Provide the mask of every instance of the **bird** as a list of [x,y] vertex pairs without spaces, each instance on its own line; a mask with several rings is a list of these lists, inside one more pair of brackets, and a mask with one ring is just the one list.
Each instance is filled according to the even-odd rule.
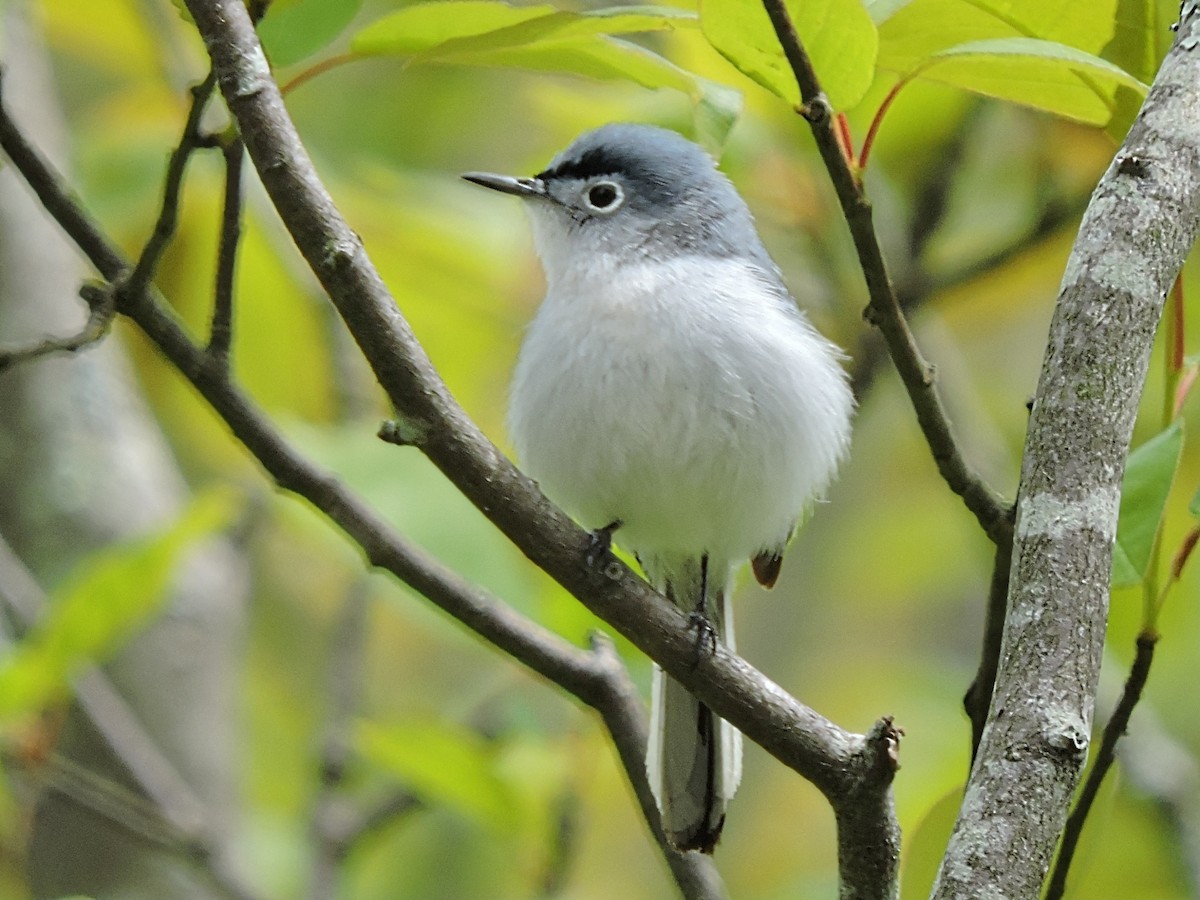
[[[714,640],[736,650],[730,599],[737,567],[749,559],[757,581],[773,587],[790,537],[829,486],[849,449],[854,402],[840,349],[818,332],[799,308],[763,244],[748,206],[705,149],[674,131],[642,123],[611,123],[583,133],[533,178],[471,171],[465,180],[524,200],[547,290],[525,334],[512,377],[507,424],[518,461],[547,495],[605,544],[612,539],[633,554],[651,584]],[[667,839],[679,851],[714,852],[742,773],[742,735],[655,664],[646,768]]]

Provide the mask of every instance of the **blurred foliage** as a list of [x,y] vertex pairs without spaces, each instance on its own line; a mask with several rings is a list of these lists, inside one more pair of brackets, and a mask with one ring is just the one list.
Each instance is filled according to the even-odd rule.
[[0,659],[0,727],[6,727],[45,708],[62,702],[69,689],[69,680],[82,662],[106,660],[117,652],[122,642],[161,609],[167,597],[169,580],[184,553],[201,539],[230,524],[235,500],[226,490],[200,494],[175,524],[155,536],[107,548],[84,560],[49,599],[49,608],[10,653]]
[[[860,316],[866,297],[852,247],[806,128],[789,107],[798,99],[756,7],[741,18],[732,2],[602,11],[482,2],[419,7],[390,0],[278,0],[261,27],[291,112],[322,175],[459,402],[502,447],[505,387],[522,331],[540,295],[540,276],[518,205],[460,182],[460,170],[534,172],[580,131],[614,119],[649,121],[679,129],[719,151],[799,300],[822,330],[847,349],[862,389],[853,456],[826,503],[797,538],[771,597],[747,583],[740,606],[739,647],[750,661],[816,709],[855,730],[890,712],[907,731],[895,798],[906,836],[905,893],[919,897],[932,878],[969,764],[969,731],[959,701],[975,670],[991,547],[938,478],[903,392]],[[1177,4],[1166,0],[889,0],[794,3],[822,75],[858,139],[888,107],[865,177],[894,277],[917,302],[912,315],[969,458],[1011,497],[1051,308],[1079,213],[1164,53]],[[671,884],[597,720],[393,582],[373,576],[364,661],[366,680],[345,792],[364,803],[403,786],[422,804],[359,842],[343,863],[346,898],[669,897]],[[134,332],[120,329],[157,415],[195,486],[234,484],[263,502],[247,540],[257,577],[243,683],[244,808],[238,839],[245,870],[266,896],[301,896],[307,878],[335,621],[362,576],[362,557],[306,505],[274,492],[220,422]],[[387,406],[252,177],[238,273],[235,374],[300,448],[366,496],[390,521],[457,571],[577,643],[601,624],[525,560],[414,451],[385,446],[373,437]],[[74,179],[86,204],[131,253],[152,227],[165,159],[186,112],[186,87],[207,71],[201,41],[167,0],[36,0],[72,135]],[[1189,760],[1156,783],[1128,776],[1112,782],[1086,836],[1069,897],[1194,897],[1200,838],[1182,824],[1200,814],[1200,721],[1192,715],[1200,618],[1195,571],[1187,569],[1157,622],[1165,638],[1135,723]],[[1185,403],[1179,421],[1161,413],[1181,374],[1158,348],[1137,441],[1165,434],[1136,456],[1121,526],[1125,563],[1114,602],[1099,719],[1112,704],[1143,620],[1145,583],[1165,580],[1168,558],[1195,522],[1186,505],[1200,480],[1200,461],[1181,441],[1195,404]],[[717,860],[735,898],[826,898],[835,891],[833,820],[818,792],[752,746]],[[190,173],[179,232],[157,282],[197,335],[208,321],[222,183],[218,159],[197,159]],[[13,866],[0,873],[0,895],[24,896]],[[645,688],[649,664],[622,643],[634,676]],[[1182,317],[1184,346],[1197,346],[1196,317]],[[1052,210],[1069,213],[1045,234],[1034,226]],[[113,548],[107,566],[128,558],[129,548]],[[1189,267],[1184,292],[1200,290]]]

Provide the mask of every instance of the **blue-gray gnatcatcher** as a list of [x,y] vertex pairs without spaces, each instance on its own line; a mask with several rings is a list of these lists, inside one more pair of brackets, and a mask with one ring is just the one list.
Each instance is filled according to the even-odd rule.
[[[817,333],[792,300],[756,232],[748,207],[702,148],[672,132],[643,125],[613,124],[585,133],[532,179],[471,172],[466,180],[526,199],[548,290],[523,343],[512,386],[509,425],[519,459],[550,497],[597,534],[610,534],[635,554],[654,586],[687,613],[705,615],[721,641],[735,646],[729,599],[733,567],[750,558],[757,580],[770,587],[778,574],[784,548],[802,515],[825,490],[848,446],[853,401],[836,347]],[[667,836],[677,848],[712,852],[741,775],[741,734],[655,667],[647,769]]]

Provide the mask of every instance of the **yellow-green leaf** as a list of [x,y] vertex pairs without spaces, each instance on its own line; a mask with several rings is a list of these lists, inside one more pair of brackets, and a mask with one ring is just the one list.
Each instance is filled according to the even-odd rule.
[[1179,422],[1175,422],[1132,452],[1128,458],[1123,484],[1116,541],[1114,546],[1112,584],[1114,588],[1134,586],[1145,578],[1151,560],[1152,549],[1169,493],[1175,477],[1183,444],[1183,428]]
[[468,54],[446,59],[467,64],[571,73],[599,80],[627,80],[648,88],[668,87],[691,95],[696,85],[696,78],[658,55],[637,45],[612,38],[601,37],[557,42],[544,42]]
[[444,2],[419,4],[400,10],[366,27],[352,40],[352,50],[365,54],[420,54],[427,60],[443,57],[455,57],[547,42],[554,43],[589,37],[654,31],[695,25],[697,17],[689,11],[654,7],[624,7],[581,13],[561,11],[549,6],[517,7],[486,0],[448,0]]
[[328,46],[350,23],[359,10],[362,0],[302,0],[285,4],[276,0],[270,7],[257,29],[272,62],[275,66],[286,66],[296,63]]
[[492,0],[447,0],[447,2],[422,3],[401,9],[370,24],[354,35],[350,45],[354,52],[365,54],[411,54],[427,50],[450,40],[492,32],[530,20],[554,14],[556,10],[551,6],[514,7]]
[[1098,56],[1113,37],[1117,0],[1097,0],[1083,4],[1075,0],[914,0],[899,6],[891,0],[877,0],[869,8],[879,28],[879,66],[904,75],[923,65],[933,55],[950,47],[981,41],[1008,38],[1029,38],[1057,42]]
[[1124,90],[1144,97],[1149,87],[1116,66],[1087,52],[1057,42],[1027,38],[1008,38],[970,42],[938,51],[911,74],[952,85],[984,95],[1014,102],[1089,124],[1102,125],[1107,124],[1119,107],[1118,94]]
[[[861,99],[873,80],[878,40],[875,27],[860,0],[790,0],[788,11],[825,92],[834,106],[840,109],[850,108]],[[743,0],[701,0],[701,27],[708,42],[743,73],[773,93],[794,105],[800,102],[799,89],[767,14],[760,3]]]
[[718,151],[740,110],[740,94],[693,74],[644,47],[617,39],[614,35],[693,27],[699,22],[694,12],[666,7],[646,6],[617,7],[582,13],[560,11],[550,6],[513,7],[493,0],[448,0],[411,6],[376,21],[354,36],[351,50],[361,55],[399,55],[408,57],[410,64],[433,63],[513,68],[566,73],[606,81],[630,81],[648,89],[668,88],[684,92],[693,100],[698,138],[711,150]]

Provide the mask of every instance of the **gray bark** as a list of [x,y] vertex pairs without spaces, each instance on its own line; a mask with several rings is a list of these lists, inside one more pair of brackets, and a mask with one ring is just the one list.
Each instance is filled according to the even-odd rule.
[[[86,551],[159,529],[179,515],[188,493],[167,444],[142,400],[118,340],[112,338],[71,358],[46,358],[0,373],[0,532],[43,585],[53,584]],[[76,705],[71,711],[55,750],[99,777],[139,794],[165,771],[181,778],[202,813],[203,827],[228,833],[233,811],[235,684],[245,582],[244,566],[227,543],[213,542],[191,558],[162,619],[128,645],[102,676],[88,676],[92,713],[108,710],[101,728]],[[29,874],[35,897],[55,897],[75,893],[132,898],[196,898],[217,896],[209,881],[175,846],[151,840],[92,810],[60,785],[41,792],[29,848]],[[76,294],[85,273],[78,256],[11,167],[0,169],[0,340],[15,343],[77,332],[87,314]],[[65,139],[51,74],[38,39],[11,4],[4,22],[5,95],[19,120],[61,164]],[[125,751],[135,746],[157,752],[158,773],[140,772]],[[0,594],[12,595],[19,586],[0,583]],[[160,808],[168,825],[187,826]]]
[[970,783],[934,891],[935,898],[989,897],[1038,898],[1087,753],[1107,617],[1111,557],[1125,460],[1162,304],[1200,228],[1200,16],[1194,3],[1184,5],[1179,34],[1128,137],[1097,188],[1086,213],[1062,283],[1029,426],[1018,504],[1007,621],[995,691]]

